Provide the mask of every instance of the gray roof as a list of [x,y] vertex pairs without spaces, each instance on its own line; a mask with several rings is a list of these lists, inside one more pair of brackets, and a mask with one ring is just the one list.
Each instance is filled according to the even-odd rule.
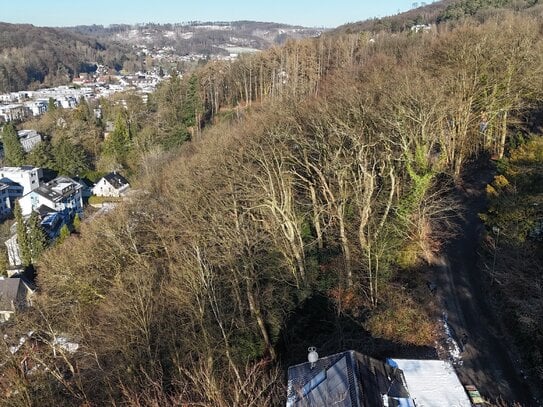
[[45,184],[32,191],[54,202],[59,202],[64,198],[72,194],[77,190],[81,189],[81,185],[76,182],[70,178],[62,176],[60,176]]
[[[408,400],[409,396],[401,370],[393,367],[384,362],[372,358],[353,351],[347,351],[319,359],[312,368],[311,362],[289,367],[288,372],[288,407],[324,407],[328,406],[347,407],[361,407],[398,406],[401,400]],[[383,395],[388,403],[384,402]]]
[[47,215],[51,213],[55,213],[57,211],[45,205],[40,205],[40,206],[35,209],[35,210],[41,217],[45,217]]
[[119,174],[115,172],[111,172],[104,176],[104,179],[116,189],[120,189],[126,185],[128,185],[128,181],[122,176]]
[[27,288],[23,282],[21,278],[9,278],[5,279],[0,279],[0,311],[14,311],[25,306],[26,302]]

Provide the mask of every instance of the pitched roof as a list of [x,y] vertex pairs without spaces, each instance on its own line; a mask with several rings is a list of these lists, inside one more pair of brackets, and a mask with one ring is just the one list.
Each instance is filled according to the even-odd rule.
[[380,361],[353,351],[347,351],[319,359],[314,365],[307,363],[289,367],[288,372],[288,394],[287,407],[299,407],[303,406],[322,407],[333,405],[339,407],[399,406],[401,401],[406,406],[413,405],[410,399],[400,370]]
[[15,309],[24,304],[26,299],[27,289],[24,284],[21,278],[9,278],[5,279],[0,279],[0,311],[15,311]]
[[120,189],[126,185],[128,185],[128,181],[122,176],[119,174],[115,172],[111,172],[104,176],[104,179],[116,189]]

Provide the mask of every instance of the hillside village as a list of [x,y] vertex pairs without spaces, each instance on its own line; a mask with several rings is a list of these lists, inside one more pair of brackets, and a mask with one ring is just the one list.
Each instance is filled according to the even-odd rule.
[[[446,0],[417,4],[408,12],[346,25],[314,37],[309,30],[272,23],[232,22],[87,26],[56,30],[21,25],[0,44],[0,90],[20,90],[0,95],[0,256],[0,339],[0,407],[57,406],[69,407],[122,406],[452,407],[543,405],[543,286],[540,282],[543,253],[543,4],[537,0]],[[48,36],[51,47],[40,47],[38,33]],[[64,66],[49,57],[57,47]],[[270,50],[255,52],[268,43]]]
[[[86,207],[90,204],[96,207],[108,210],[128,194],[130,187],[128,181],[119,173],[110,173],[101,178],[95,185],[91,185],[85,180],[79,177],[57,176],[51,179],[46,174],[51,174],[50,170],[29,166],[19,167],[0,167],[0,222],[7,222],[15,216],[16,221],[10,229],[12,236],[4,242],[7,249],[8,261],[7,270],[2,270],[2,274],[7,274],[8,279],[0,278],[0,292],[3,296],[0,306],[0,321],[7,321],[16,310],[25,309],[31,302],[31,296],[35,290],[31,275],[26,272],[32,260],[32,254],[28,257],[26,245],[31,247],[35,243],[31,239],[39,239],[43,249],[74,231],[78,231],[79,223],[85,220]],[[15,281],[21,281],[16,290],[11,288]],[[39,232],[38,238],[34,229],[37,225]],[[100,198],[93,204],[92,197]]]
[[[94,74],[81,74],[73,79],[71,87],[66,85],[32,91],[22,91],[0,94],[0,122],[20,121],[43,115],[48,109],[56,107],[67,109],[74,109],[82,99],[90,102],[97,101],[101,98],[108,98],[115,94],[130,91],[134,92],[146,100],[147,95],[155,91],[157,86],[161,81],[169,79],[168,75],[160,74],[158,69],[154,72],[148,73],[138,72],[128,75],[123,75],[119,73],[112,73],[107,67],[99,66]],[[94,113],[100,117],[99,110]]]

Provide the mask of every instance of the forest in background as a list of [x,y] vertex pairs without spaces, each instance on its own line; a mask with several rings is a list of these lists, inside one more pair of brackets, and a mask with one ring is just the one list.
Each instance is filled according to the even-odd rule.
[[96,72],[96,64],[101,64],[120,70],[130,51],[128,47],[103,39],[98,40],[62,29],[42,27],[37,27],[27,24],[10,24],[0,22],[0,93],[24,90],[32,90],[45,86],[49,87],[68,84],[73,77],[81,73]]
[[[90,132],[78,130],[78,112],[49,112],[40,123],[52,137],[86,145],[93,166],[119,165],[134,174],[141,194],[109,216],[82,225],[81,232],[43,255],[37,265],[40,292],[33,307],[5,328],[9,335],[0,350],[5,361],[1,383],[12,391],[0,405],[171,405],[186,403],[220,406],[284,405],[284,366],[304,357],[309,340],[300,329],[288,329],[290,318],[317,294],[326,299],[338,324],[345,317],[358,329],[399,346],[432,347],[439,333],[435,308],[420,269],[432,261],[455,230],[454,219],[461,206],[452,197],[466,164],[488,154],[498,159],[509,187],[499,178],[489,191],[490,199],[537,192],[515,170],[529,158],[540,166],[539,130],[530,123],[542,104],[542,16],[503,10],[481,18],[444,23],[430,33],[359,33],[327,35],[317,39],[293,42],[231,63],[209,63],[184,79],[176,78],[162,85],[147,105],[135,102],[122,109],[113,103],[107,117],[116,118],[119,137],[82,140]],[[516,278],[509,278],[501,255],[488,237],[490,258],[501,259],[489,274],[507,296],[495,295],[514,324],[521,322],[527,362],[541,356],[541,305],[540,291],[526,298],[524,291],[538,276],[538,259],[514,269]],[[527,245],[525,253],[542,244],[530,236],[534,229],[526,225],[513,237],[507,219],[487,220],[490,232],[496,224],[502,231],[496,247]],[[26,376],[19,368],[23,354],[10,354],[8,346],[31,329],[43,344],[23,356],[47,368]],[[376,342],[356,343],[350,332],[342,331],[338,342],[317,344],[324,349],[354,345],[366,354],[376,354]],[[80,344],[80,350],[72,354],[54,345],[60,335]],[[542,381],[540,365],[533,365],[530,374]],[[58,115],[74,115],[59,127]],[[496,213],[510,213],[496,203]],[[336,335],[336,327],[324,326]]]
[[155,24],[151,23],[132,25],[118,24],[105,27],[97,25],[69,27],[66,29],[79,33],[99,38],[109,38],[114,37],[117,41],[141,46],[144,45],[150,48],[173,47],[177,55],[183,55],[196,54],[208,56],[213,55],[228,55],[233,52],[232,47],[246,47],[261,50],[267,49],[274,45],[282,44],[290,39],[300,39],[318,36],[324,29],[303,27],[277,23],[249,21],[234,21],[230,22],[214,21],[204,22],[195,21],[175,24]]

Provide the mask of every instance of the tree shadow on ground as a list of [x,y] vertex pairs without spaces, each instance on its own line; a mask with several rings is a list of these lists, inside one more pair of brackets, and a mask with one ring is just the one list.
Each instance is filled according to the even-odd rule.
[[336,306],[329,298],[322,294],[314,294],[296,308],[284,324],[277,347],[280,360],[285,367],[307,361],[308,347],[315,346],[320,356],[324,356],[348,350],[354,350],[369,356],[381,359],[389,357],[412,359],[428,359],[437,358],[436,350],[432,347],[407,345],[380,338],[373,337],[362,325],[363,321],[344,314],[338,314]]

